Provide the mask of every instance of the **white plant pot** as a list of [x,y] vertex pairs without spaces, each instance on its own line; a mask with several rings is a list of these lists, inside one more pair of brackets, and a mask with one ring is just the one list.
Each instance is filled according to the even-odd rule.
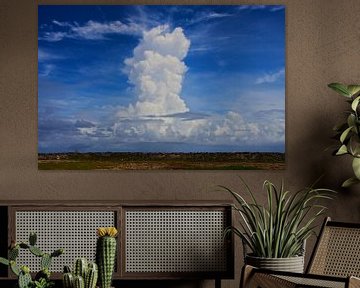
[[246,255],[245,259],[245,263],[252,266],[259,268],[272,270],[279,271],[293,272],[302,273],[304,272],[304,256],[298,256],[286,258],[271,258],[255,257],[250,255]]

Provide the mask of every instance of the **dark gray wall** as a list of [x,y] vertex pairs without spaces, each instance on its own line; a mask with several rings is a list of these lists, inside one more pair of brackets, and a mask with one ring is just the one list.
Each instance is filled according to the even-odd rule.
[[[207,188],[213,184],[221,184],[235,188],[240,185],[236,175],[242,175],[263,202],[266,198],[261,188],[262,183],[266,178],[279,184],[282,178],[289,189],[295,190],[309,184],[325,172],[320,185],[339,190],[338,199],[331,204],[328,212],[334,219],[346,221],[360,221],[360,186],[345,190],[339,188],[342,181],[351,174],[351,165],[347,157],[333,158],[325,148],[331,144],[332,126],[342,118],[346,105],[342,98],[328,89],[326,84],[336,81],[350,83],[360,83],[360,22],[356,20],[360,14],[360,4],[358,0],[279,0],[276,4],[286,4],[286,145],[287,167],[285,171],[246,171],[242,172],[220,171],[172,171],[136,172],[124,171],[120,172],[108,171],[38,171],[37,166],[37,1],[41,4],[72,4],[72,1],[60,1],[0,0],[0,200],[54,200],[58,199],[73,200],[89,200],[93,199],[116,200],[208,200],[231,199],[226,195]],[[169,1],[141,1],[79,0],[75,3],[94,4],[133,4],[137,3],[184,4],[274,4],[274,1]],[[183,283],[175,286],[191,286],[212,287],[212,281],[201,284]],[[239,278],[238,272],[235,281],[225,281],[225,287],[237,287]],[[241,250],[238,246],[236,268],[239,272],[241,265]]]

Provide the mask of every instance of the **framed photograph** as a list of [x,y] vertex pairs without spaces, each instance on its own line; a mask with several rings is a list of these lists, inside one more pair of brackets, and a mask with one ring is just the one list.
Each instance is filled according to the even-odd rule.
[[38,169],[83,169],[143,170],[160,169],[232,170],[253,169],[285,169],[285,5],[113,5],[38,5]]

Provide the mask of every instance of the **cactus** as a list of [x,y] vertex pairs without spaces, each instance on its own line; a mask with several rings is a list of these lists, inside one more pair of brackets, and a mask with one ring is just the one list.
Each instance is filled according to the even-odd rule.
[[64,253],[64,250],[62,249],[59,249],[55,250],[55,251],[51,253],[51,257],[57,257]]
[[[0,263],[9,266],[12,271],[18,278],[18,284],[19,288],[39,287],[50,287],[54,283],[50,281],[50,273],[49,268],[53,257],[59,256],[63,253],[63,249],[59,249],[50,254],[45,253],[35,246],[37,237],[35,233],[30,233],[29,240],[29,244],[23,242],[17,243],[15,241],[11,241],[8,253],[8,259],[0,257]],[[35,281],[32,280],[29,267],[25,266],[19,267],[16,262],[20,249],[29,250],[29,252],[38,257],[41,257],[41,271],[38,272],[35,277]]]
[[8,266],[10,263],[11,262],[7,259],[2,257],[0,257],[0,263]]
[[[74,264],[74,273],[71,273],[71,269],[67,266],[64,266],[63,281],[63,288],[79,288],[74,285],[78,285],[81,288],[95,288],[96,286],[98,275],[98,269],[96,263],[92,263],[86,264],[88,263],[87,259],[83,258],[77,258]],[[77,282],[77,284],[74,283]]]
[[41,264],[41,269],[45,269],[45,268],[49,269],[52,261],[52,258],[50,254],[46,253],[45,252],[41,258],[41,261],[40,266]]
[[19,276],[19,275],[21,271],[19,267],[17,266],[15,261],[13,260],[12,259],[9,263],[11,269],[13,273],[17,276]]
[[45,268],[41,270],[35,275],[35,280],[40,281],[42,278],[45,279],[49,280],[51,274],[49,270],[47,269],[49,268]]
[[115,227],[109,227],[105,228],[98,228],[97,233],[99,237],[97,240],[96,255],[96,259],[99,270],[99,282],[101,288],[110,288],[111,286],[112,276],[114,269],[116,254],[116,239],[117,231]]
[[86,271],[85,284],[85,288],[95,288],[96,286],[97,281],[98,277],[98,267],[96,263],[89,263],[87,273]]
[[77,288],[85,288],[85,285],[84,280],[82,276],[77,275],[77,276],[74,277],[73,285],[75,285],[72,287]]
[[33,246],[32,245],[28,248],[30,252],[34,255],[38,257],[42,257],[44,253],[38,248],[39,247]]
[[19,254],[19,246],[16,245],[16,246],[8,251],[8,254],[9,260],[13,260],[15,261]]
[[31,246],[35,246],[37,241],[37,237],[36,233],[32,232],[31,232],[29,236],[29,243]]
[[32,283],[32,279],[30,273],[28,272],[21,271],[19,275],[18,282],[18,284],[19,288],[28,288],[31,283]]
[[84,279],[85,279],[86,273],[88,267],[88,263],[86,258],[79,258],[75,261],[74,272],[75,276],[80,276]]
[[74,284],[74,275],[73,277],[72,273],[64,273],[62,278],[63,282],[63,287],[66,288],[73,288]]

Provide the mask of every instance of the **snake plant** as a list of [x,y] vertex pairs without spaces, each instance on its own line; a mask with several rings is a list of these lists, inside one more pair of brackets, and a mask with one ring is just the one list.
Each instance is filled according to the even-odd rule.
[[360,109],[359,105],[360,99],[360,85],[346,85],[339,83],[332,83],[327,86],[332,89],[342,96],[346,97],[346,101],[350,104],[350,108],[347,113],[347,118],[345,122],[338,125],[334,127],[334,131],[337,133],[336,138],[338,138],[340,143],[339,147],[334,152],[335,155],[345,155],[347,154],[353,156],[352,165],[354,176],[346,180],[342,185],[344,187],[348,187],[354,184],[360,183]]
[[304,241],[312,235],[316,226],[316,219],[323,214],[326,209],[324,205],[319,205],[318,200],[327,199],[331,199],[334,191],[327,189],[322,189],[306,188],[294,193],[285,190],[283,183],[279,189],[272,183],[266,180],[263,185],[267,195],[267,201],[266,205],[260,204],[247,184],[241,179],[244,185],[245,193],[250,197],[251,201],[247,201],[243,196],[229,188],[220,185],[220,188],[230,193],[234,198],[236,203],[232,206],[240,215],[239,227],[232,226],[225,229],[225,234],[232,232],[243,240],[243,243],[249,247],[254,257],[279,258],[285,258],[297,256],[302,254]]

